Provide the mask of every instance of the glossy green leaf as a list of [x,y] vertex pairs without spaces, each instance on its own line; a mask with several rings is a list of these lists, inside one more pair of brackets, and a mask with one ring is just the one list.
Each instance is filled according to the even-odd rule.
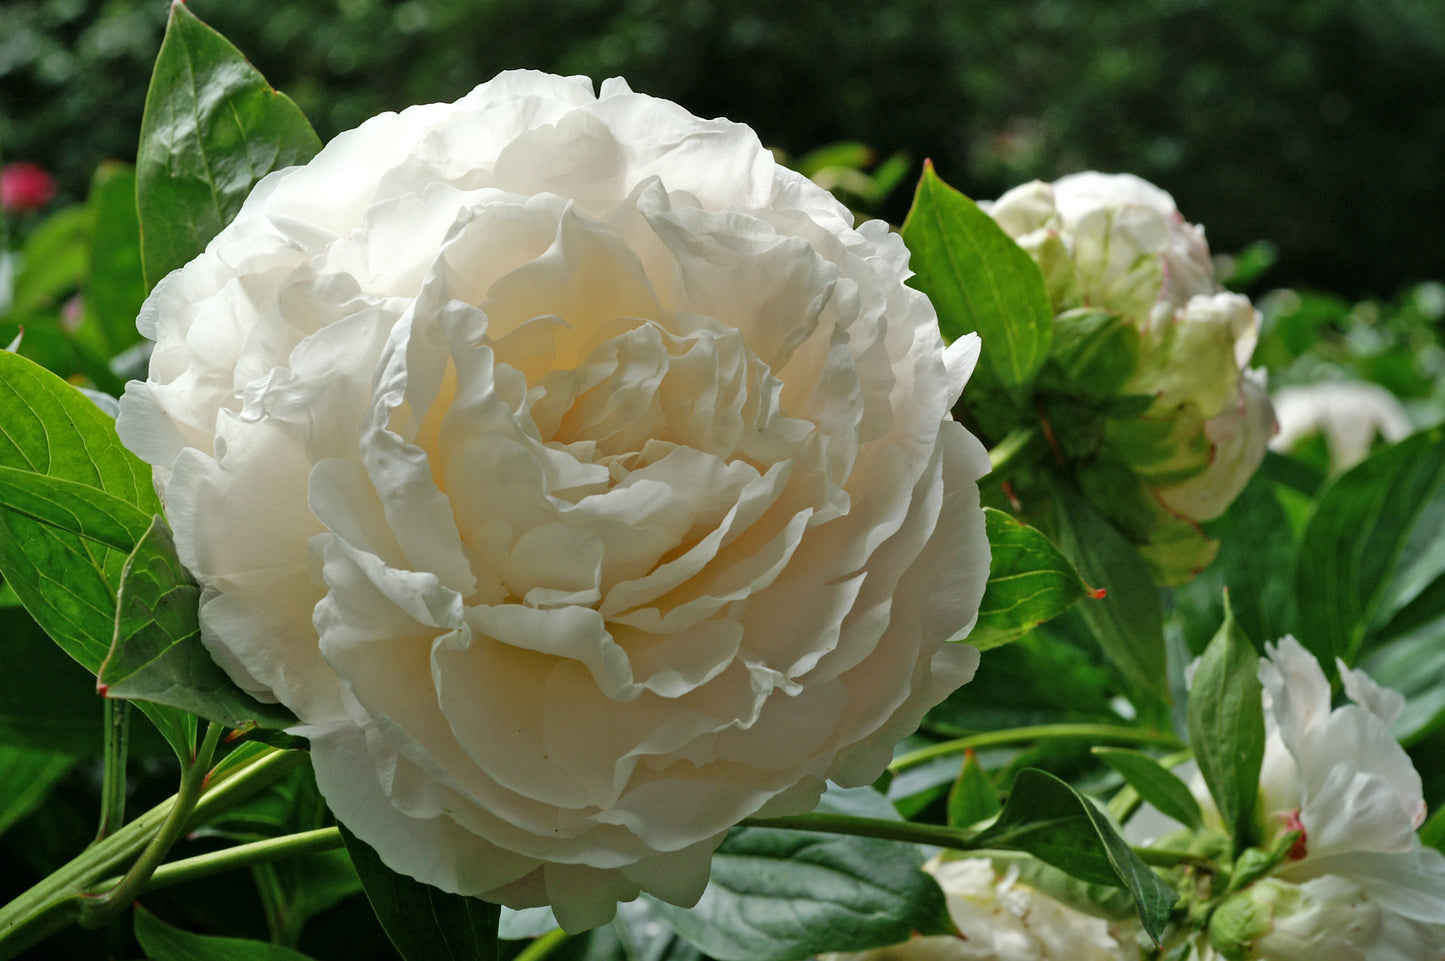
[[1299,606],[1299,639],[1330,671],[1337,656],[1352,665],[1366,646],[1370,633],[1416,599],[1445,572],[1445,538],[1439,535],[1445,520],[1445,428],[1438,427],[1414,435],[1374,455],[1328,484],[1320,495],[1302,536],[1294,579]]
[[1195,759],[1238,852],[1258,842],[1255,818],[1265,741],[1261,683],[1258,677],[1259,659],[1255,649],[1239,629],[1227,605],[1224,623],[1198,662],[1191,685],[1187,709],[1188,732]]
[[910,264],[916,276],[909,282],[928,295],[937,309],[944,338],[950,341],[975,330],[983,339],[982,363],[1008,388],[1027,386],[1048,358],[1053,335],[1053,314],[1039,267],[1000,227],[971,200],[944,183],[927,162],[912,206],[901,232],[911,253]]
[[1096,309],[1076,309],[1054,317],[1054,342],[1049,360],[1039,379],[1040,386],[1073,396],[1100,402],[1112,400],[1122,391],[1137,367],[1140,350],[1140,337],[1137,327],[1119,315]]
[[1445,853],[1445,806],[1437,809],[1421,827],[1419,833],[1420,840],[1423,845]]
[[1041,770],[1030,768],[1021,772],[997,822],[974,838],[979,846],[1023,851],[1085,882],[1119,887],[1131,892],[1144,930],[1157,942],[1161,936],[1177,895],[1143,862],[1113,828],[1105,814],[1068,784]]
[[38,807],[75,763],[74,757],[54,752],[0,744],[0,836]]
[[311,961],[310,956],[279,945],[254,940],[200,935],[184,931],[167,924],[141,906],[135,909],[134,931],[136,939],[150,961]]
[[[953,931],[942,893],[933,879],[919,869],[925,856],[916,846],[882,840],[776,829],[747,827],[735,829],[714,856],[711,880],[696,908],[688,910],[654,901],[660,917],[685,939],[716,961],[797,961],[826,951],[858,951],[904,941],[914,934],[941,934]],[[897,818],[897,814],[881,796],[867,788],[848,791],[830,790],[818,809],[871,817]]]
[[450,894],[393,871],[384,864],[373,849],[340,825],[341,834],[377,918],[405,961],[495,961],[498,957],[498,929],[500,906],[480,899]]
[[[150,469],[120,444],[112,421],[78,390],[31,362],[15,354],[0,352],[0,466],[33,473],[98,490],[149,515],[160,508],[150,482]],[[0,511],[0,571],[30,612],[64,650],[94,673],[108,649],[114,612],[114,591],[127,551],[108,546],[13,512]]]
[[296,717],[281,705],[261,703],[239,688],[215,662],[200,640],[199,609],[200,589],[176,555],[174,544],[163,519],[157,515],[125,563],[118,592],[113,643],[98,673],[98,687],[109,697],[163,704],[236,728],[254,725],[284,727],[296,723]]
[[950,790],[947,802],[948,824],[953,827],[968,828],[997,814],[1002,808],[992,782],[979,763],[973,749],[965,751],[964,761]]
[[1111,662],[1138,691],[1161,702],[1169,699],[1160,598],[1148,568],[1135,547],[1077,491],[1062,483],[1055,486],[1061,547],[1088,584],[1105,592],[1104,598],[1079,606],[1079,612]]
[[143,511],[123,500],[86,485],[39,473],[0,466],[0,509],[114,550],[129,552],[147,529],[151,520]]
[[137,163],[137,190],[145,279],[153,287],[165,274],[192,259],[234,216],[256,183],[270,171],[307,161],[321,148],[319,139],[293,101],[275,90],[229,41],[196,18],[183,3],[174,2],[147,96]]
[[1093,753],[1119,773],[1144,801],[1149,803],[1167,816],[1194,830],[1202,828],[1202,814],[1199,805],[1187,785],[1153,758],[1141,752],[1123,749],[1095,748]]
[[986,529],[992,555],[989,577],[979,611],[977,624],[967,637],[967,642],[983,651],[1006,644],[1061,613],[1081,598],[1093,595],[1072,564],[1045,535],[1002,511],[985,507]]
[[[32,472],[65,483],[48,486],[75,495],[77,486],[95,488],[94,504],[135,520],[128,510],[116,506],[121,502],[149,516],[161,509],[150,480],[150,468],[119,443],[112,420],[75,388],[15,353],[0,352],[0,467]],[[56,526],[53,517],[48,522],[10,511],[0,511],[0,572],[44,631],[68,654],[94,674],[109,650],[114,632],[116,592],[129,551]],[[148,704],[141,707],[179,754],[189,752],[194,732],[194,718],[170,708]],[[117,527],[109,527],[107,535],[114,541]],[[70,508],[81,510],[71,499]]]
[[92,180],[88,204],[93,220],[89,256],[90,268],[84,287],[84,317],[79,334],[90,332],[93,346],[107,357],[111,357],[140,340],[135,320],[146,293],[141,261],[139,221],[136,206],[136,174],[130,166],[111,161],[101,164]]

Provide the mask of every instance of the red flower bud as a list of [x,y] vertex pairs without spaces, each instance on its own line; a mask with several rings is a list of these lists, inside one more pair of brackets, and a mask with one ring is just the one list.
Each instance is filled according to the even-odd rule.
[[53,198],[57,188],[54,179],[46,170],[34,164],[21,162],[8,165],[0,170],[0,206],[7,212],[23,213],[41,208]]

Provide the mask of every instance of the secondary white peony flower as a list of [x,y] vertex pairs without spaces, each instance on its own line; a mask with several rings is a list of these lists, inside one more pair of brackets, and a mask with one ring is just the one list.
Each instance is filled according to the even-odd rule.
[[998,874],[991,860],[976,858],[949,860],[934,858],[923,866],[936,877],[946,897],[950,916],[960,935],[920,937],[892,946],[853,954],[826,955],[823,961],[1136,961],[1140,952],[1132,939],[1113,929],[1107,920],[1087,915],[1018,881],[1016,867]]
[[944,349],[929,301],[906,286],[908,251],[879,221],[859,225],[825,192],[774,162],[749,129],[634,93],[624,84],[515,71],[481,86],[460,101],[381,115],[333,141],[310,164],[268,176],[203,255],[157,285],[139,322],[156,344],[148,382],[128,385],[118,431],[154,470],[182,558],[203,584],[202,639],[238,684],[300,716],[322,792],[336,815],[396,870],[448,890],[523,906],[549,903],[569,930],[600,924],[640,890],[686,905],[703,891],[713,848],[741,817],[810,810],[828,777],[847,785],[871,782],[925,710],[972,676],[978,652],[946,643],[971,629],[990,563],[975,480],[989,468],[983,447],[948,415],[978,355],[975,337]]
[[[1441,957],[1445,949],[1440,925],[1422,923],[1386,910],[1366,896],[1359,886],[1340,876],[1327,875],[1296,884],[1269,877],[1228,899],[1212,916],[1209,932],[1212,941],[1229,947],[1229,955],[1260,961],[1419,961]],[[1195,958],[1215,958],[1217,953],[1201,944]]]
[[1329,683],[1317,661],[1293,637],[1284,637],[1261,662],[1260,677],[1265,686],[1267,743],[1261,778],[1260,806],[1266,825],[1266,842],[1292,828],[1304,831],[1295,857],[1276,870],[1276,877],[1297,882],[1335,874],[1354,883],[1382,909],[1412,920],[1439,926],[1440,938],[1445,942],[1445,856],[1421,845],[1416,831],[1427,815],[1421,780],[1410,759],[1388,728],[1404,708],[1400,694],[1379,687],[1366,674],[1338,665],[1350,703],[1331,710]]
[[[1445,947],[1445,856],[1422,845],[1416,832],[1426,817],[1421,780],[1410,759],[1388,728],[1404,708],[1404,698],[1339,662],[1340,676],[1351,703],[1332,709],[1330,685],[1317,660],[1290,636],[1269,647],[1259,666],[1265,711],[1266,739],[1259,798],[1263,844],[1268,848],[1290,831],[1302,831],[1287,860],[1265,878],[1227,901],[1209,928],[1215,941],[1239,946],[1240,956],[1275,961],[1390,961],[1436,957],[1420,953],[1420,946]],[[1150,808],[1129,824],[1129,836],[1137,841],[1180,827]],[[1212,825],[1222,829],[1222,821],[1193,762],[1181,769]],[[1215,956],[1201,949],[1201,959]]]
[[[1156,397],[1129,447],[1140,471],[1177,472],[1181,466],[1169,450],[1158,450],[1158,423],[1181,421],[1200,425],[1166,435],[1168,443],[1183,451],[1186,440],[1202,431],[1208,443],[1195,484],[1163,479],[1151,483],[1166,508],[1189,521],[1209,520],[1219,515],[1238,494],[1258,466],[1275,427],[1267,394],[1245,372],[1257,340],[1259,315],[1245,296],[1224,292],[1215,279],[1202,228],[1185,222],[1169,194],[1133,175],[1084,172],[1047,184],[1038,181],[1015,188],[987,207],[993,218],[1040,263],[1056,313],[1082,307],[1100,308],[1122,316],[1140,333],[1140,359],[1124,391]],[[1127,425],[1119,432],[1129,441]]]
[[1411,434],[1411,423],[1402,406],[1391,392],[1375,383],[1339,382],[1282,388],[1273,395],[1273,403],[1279,423],[1279,434],[1270,442],[1273,448],[1286,452],[1307,436],[1323,432],[1328,447],[1332,469],[1344,471],[1366,458],[1377,436],[1393,444]]

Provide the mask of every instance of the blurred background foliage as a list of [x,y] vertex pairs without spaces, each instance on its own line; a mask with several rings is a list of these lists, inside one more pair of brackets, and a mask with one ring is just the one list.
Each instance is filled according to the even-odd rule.
[[[623,74],[636,89],[678,101],[701,115],[724,115],[753,125],[766,142],[795,157],[842,139],[870,144],[881,158],[906,152],[914,174],[925,155],[970,196],[990,197],[1021,181],[1089,168],[1132,171],[1172,191],[1189,220],[1205,223],[1217,252],[1267,238],[1281,251],[1268,283],[1323,287],[1351,297],[1390,295],[1408,282],[1441,276],[1445,246],[1445,136],[1445,4],[1435,0],[1305,0],[1277,5],[1240,0],[1030,0],[1010,3],[946,0],[792,0],[298,0],[262,5],[234,0],[192,0],[192,9],[234,41],[277,86],[293,96],[325,139],[383,109],[457,97],[502,68],[521,66],[600,77]],[[146,86],[167,13],[164,0],[6,0],[0,7],[0,150],[5,160],[31,160],[58,172],[65,199],[79,200],[100,161],[133,158]],[[893,191],[876,211],[898,223],[910,201],[907,187]]]

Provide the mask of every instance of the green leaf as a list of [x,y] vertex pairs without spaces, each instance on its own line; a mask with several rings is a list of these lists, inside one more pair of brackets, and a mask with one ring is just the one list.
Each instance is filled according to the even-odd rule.
[[1159,597],[1148,567],[1136,548],[1076,490],[1061,483],[1054,485],[1061,545],[1087,583],[1106,592],[1102,599],[1080,606],[1079,611],[1108,658],[1139,692],[1161,702],[1169,701],[1162,615]]
[[320,148],[320,141],[301,112],[290,99],[271,88],[262,75],[226,39],[196,18],[182,2],[174,2],[146,99],[137,164],[137,191],[145,279],[151,287],[169,272],[193,258],[232,219],[256,183],[272,170],[308,161]]
[[93,345],[104,357],[111,357],[140,340],[135,321],[147,291],[141,266],[140,233],[136,202],[136,174],[130,166],[114,162],[101,163],[92,181],[88,202],[93,223],[89,256],[90,268],[84,287],[84,319],[79,333],[90,332]]
[[1084,584],[1075,568],[1044,534],[999,510],[985,507],[986,529],[992,555],[989,577],[981,604],[977,624],[967,637],[967,643],[983,650],[999,647],[1018,638],[1061,613],[1083,596],[1097,596]]
[[1445,854],[1445,807],[1439,807],[1420,828],[1419,835],[1422,844]]
[[1193,830],[1202,829],[1202,813],[1198,803],[1186,784],[1151,757],[1141,752],[1123,749],[1094,748],[1093,753],[1118,772],[1143,800],[1151,804],[1162,813]]
[[342,826],[338,825],[348,851],[376,916],[405,961],[495,961],[498,957],[498,929],[500,906],[480,899],[450,894],[393,871],[383,863],[375,851]]
[[0,607],[0,656],[8,667],[0,673],[0,743],[79,755],[96,755],[102,747],[102,704],[94,689],[94,679],[51,640],[23,607]]
[[20,255],[21,265],[14,278],[10,313],[22,320],[43,311],[55,309],[81,285],[88,271],[88,237],[91,226],[91,213],[84,206],[73,206],[59,210],[44,220],[27,239]]
[[965,751],[964,761],[949,793],[947,804],[948,825],[953,827],[968,828],[992,817],[1002,809],[992,782],[978,761],[972,748]]
[[238,687],[215,662],[200,640],[199,609],[200,589],[177,557],[172,537],[162,517],[156,515],[124,565],[117,600],[113,643],[98,673],[98,687],[106,696],[168,705],[235,728],[258,726],[283,727],[297,723],[295,716],[280,704],[263,704]]
[[[150,469],[119,443],[113,421],[75,388],[19,355],[0,351],[0,466],[93,488],[150,515],[160,508],[150,482]],[[114,612],[114,588],[127,553],[13,512],[0,511],[0,572],[38,622],[65,651],[94,673],[108,650]]]
[[1105,814],[1068,784],[1041,770],[1030,768],[1021,772],[997,822],[974,838],[978,846],[1023,851],[1085,882],[1120,887],[1132,893],[1144,930],[1158,943],[1177,895],[1141,860],[1113,828]]
[[121,499],[101,492],[92,487],[39,473],[0,466],[0,509],[115,550],[129,552],[149,526],[149,519],[143,511]]
[[1366,647],[1372,632],[1421,595],[1445,570],[1445,539],[1439,535],[1445,519],[1445,428],[1438,427],[1414,435],[1374,455],[1328,484],[1319,498],[1302,535],[1295,576],[1299,608],[1300,641],[1331,671],[1336,657],[1352,665]]
[[1039,267],[1002,229],[967,197],[945,184],[927,161],[914,200],[901,232],[911,254],[910,265],[916,274],[911,283],[930,297],[939,315],[943,335],[950,341],[975,330],[983,337],[983,362],[1007,388],[1026,387],[1048,358],[1053,335],[1053,314]]
[[150,961],[286,961],[312,961],[309,956],[279,945],[253,940],[199,935],[181,930],[164,923],[143,907],[137,906],[135,910],[134,931],[136,939]]
[[1258,842],[1258,830],[1255,819],[1265,741],[1265,731],[1258,654],[1239,629],[1226,602],[1225,621],[1197,664],[1191,685],[1187,709],[1187,724],[1190,742],[1202,776],[1233,839],[1236,853]]
[[[1134,325],[1119,315],[1098,309],[1082,308],[1063,313],[1054,318],[1054,341],[1051,355],[1039,381],[1040,386],[1096,402],[1110,401],[1120,394],[1137,367],[1140,350],[1140,334]],[[1154,403],[1151,396],[1145,401],[1146,405]]]
[[[689,910],[654,901],[658,914],[681,936],[716,961],[797,961],[823,952],[864,950],[904,941],[914,934],[942,934],[954,931],[938,883],[919,869],[925,857],[916,846],[889,841],[776,829],[736,827],[714,856],[711,880],[696,908]],[[848,791],[830,790],[818,809],[865,816],[897,818],[897,813],[879,794],[865,788]]]
[[75,758],[70,755],[0,744],[0,836],[40,806],[53,788],[74,764]]

